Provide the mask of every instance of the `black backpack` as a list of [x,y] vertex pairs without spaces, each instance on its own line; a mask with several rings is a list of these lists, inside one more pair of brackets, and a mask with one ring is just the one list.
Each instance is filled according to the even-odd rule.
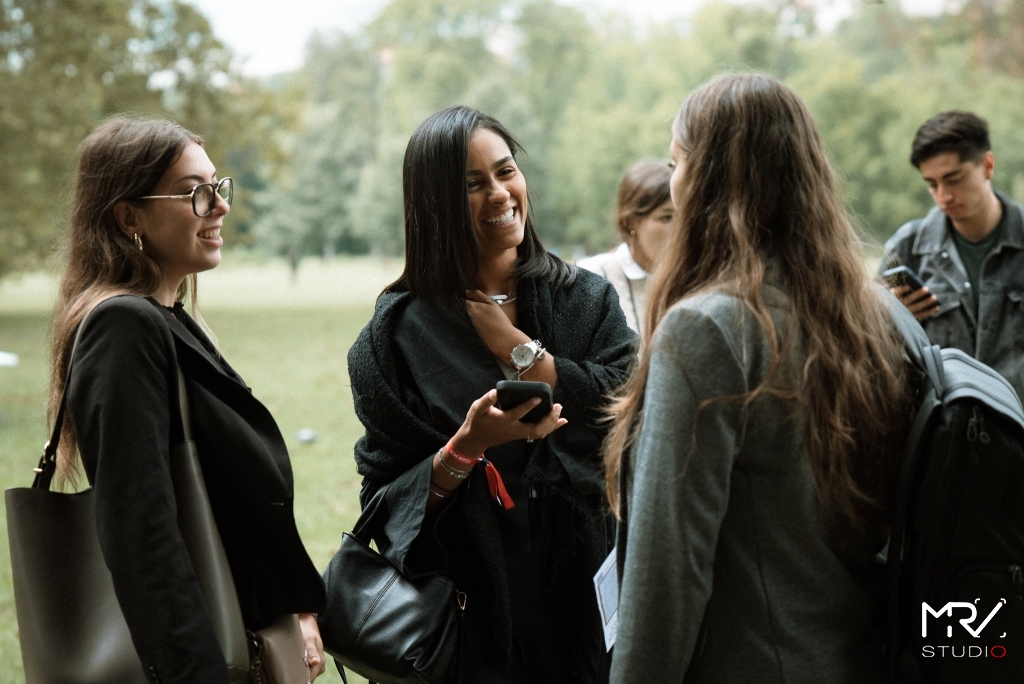
[[922,375],[921,402],[907,440],[898,476],[888,557],[887,607],[890,677],[893,684],[950,683],[1021,684],[1024,679],[1024,412],[1012,386],[995,371],[956,349],[940,349],[931,345],[918,325],[909,327],[905,317],[893,316],[908,342],[908,352]]

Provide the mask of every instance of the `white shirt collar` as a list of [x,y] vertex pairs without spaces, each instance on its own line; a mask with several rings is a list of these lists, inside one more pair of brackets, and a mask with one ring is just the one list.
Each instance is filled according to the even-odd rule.
[[626,277],[630,280],[640,280],[646,278],[648,274],[632,257],[629,247],[626,243],[621,243],[615,251],[614,254]]

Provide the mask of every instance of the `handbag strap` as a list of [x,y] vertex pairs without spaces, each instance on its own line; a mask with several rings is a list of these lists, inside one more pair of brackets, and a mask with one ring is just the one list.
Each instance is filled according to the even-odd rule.
[[[31,488],[49,490],[56,470],[57,451],[66,413],[67,395],[75,353],[89,313],[85,315],[77,327],[68,362],[68,366],[61,394],[61,398],[50,438],[44,445],[38,465],[34,469],[35,477]],[[175,359],[177,374],[179,405],[184,440],[191,441],[192,433],[188,399],[184,376],[180,366]]]
[[375,531],[377,531],[378,515],[380,509],[384,508],[384,501],[386,494],[390,487],[390,483],[376,492],[364,508],[354,525],[351,534],[365,544],[368,545]]
[[39,463],[34,470],[36,474],[31,488],[49,490],[56,468],[56,456],[66,412],[66,400],[74,357],[88,313],[78,325],[73,342],[59,405],[50,439],[45,442]]

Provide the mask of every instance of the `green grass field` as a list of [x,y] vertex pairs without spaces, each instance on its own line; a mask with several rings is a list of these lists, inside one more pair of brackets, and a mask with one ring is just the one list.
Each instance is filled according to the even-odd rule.
[[[352,457],[352,446],[363,430],[353,412],[346,363],[347,350],[370,317],[375,294],[398,273],[402,264],[371,259],[339,259],[327,265],[317,261],[304,262],[294,282],[284,263],[233,264],[229,254],[223,267],[201,277],[200,290],[204,314],[219,339],[224,354],[275,416],[287,441],[295,475],[297,524],[316,566],[324,567],[357,516],[359,481]],[[54,279],[40,274],[0,285],[0,350],[19,354],[20,365],[0,370],[0,488],[28,486],[47,432],[44,407],[47,388],[47,337]],[[5,521],[0,528],[0,684],[24,682],[11,582]],[[314,444],[302,445],[293,437],[300,428],[312,428],[319,436]],[[321,682],[341,682],[332,662]]]

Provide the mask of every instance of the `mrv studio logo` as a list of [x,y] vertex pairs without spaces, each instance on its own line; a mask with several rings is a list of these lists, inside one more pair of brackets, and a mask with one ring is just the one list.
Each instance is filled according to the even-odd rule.
[[[982,632],[999,611],[1006,603],[1006,599],[1000,599],[982,621],[975,626],[975,622],[979,617],[979,611],[976,605],[982,599],[976,599],[975,603],[963,602],[949,602],[937,611],[927,603],[922,601],[922,638],[928,638],[929,615],[936,619],[945,616],[950,619],[958,618],[959,625],[974,639],[981,639]],[[926,658],[940,657],[971,658],[1004,658],[1007,653],[1006,647],[1000,644],[990,644],[958,645],[923,645],[922,656]],[[946,638],[954,638],[954,625],[946,624]],[[1007,635],[1004,631],[998,638],[1004,640]]]

